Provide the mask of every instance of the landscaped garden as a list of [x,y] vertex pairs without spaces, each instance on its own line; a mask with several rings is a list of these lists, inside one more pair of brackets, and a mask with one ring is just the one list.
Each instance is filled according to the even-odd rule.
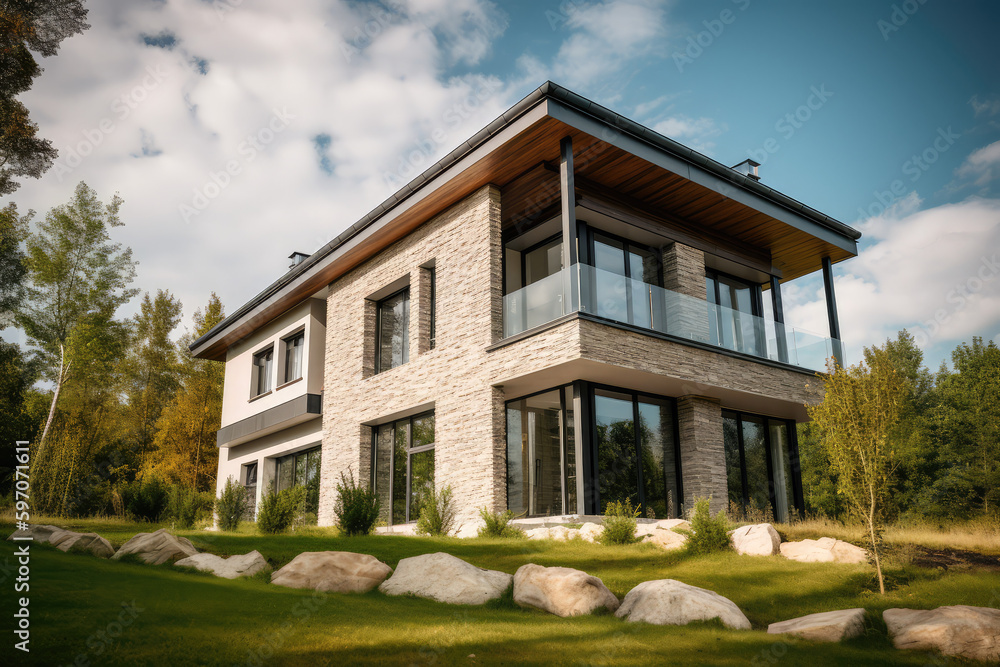
[[[103,535],[117,549],[137,533],[164,528],[189,539],[199,551],[228,556],[259,550],[274,571],[308,551],[348,551],[372,555],[395,569],[402,558],[444,551],[479,567],[513,574],[523,564],[572,567],[599,577],[619,599],[641,582],[667,578],[714,591],[734,602],[752,623],[752,631],[729,630],[715,620],[678,627],[625,622],[606,611],[567,619],[515,605],[510,593],[482,606],[457,606],[411,597],[390,597],[375,590],[365,594],[320,593],[269,584],[269,572],[231,581],[182,567],[146,565],[128,557],[117,562],[37,544],[31,546],[31,653],[23,656],[35,664],[416,664],[497,664],[508,663],[625,665],[648,664],[943,664],[946,657],[923,651],[900,651],[891,646],[881,612],[892,607],[925,608],[959,604],[997,607],[1000,603],[1000,546],[997,535],[971,529],[960,541],[982,560],[934,564],[926,554],[943,550],[922,531],[901,532],[888,539],[887,594],[881,596],[872,569],[866,565],[797,562],[778,556],[741,556],[733,552],[696,556],[647,544],[605,545],[578,540],[468,539],[376,535],[344,538],[333,528],[300,528],[291,534],[261,535],[246,523],[236,533],[173,529],[165,525],[97,519],[39,519],[35,521]],[[766,632],[768,624],[808,614],[855,607],[866,609],[864,635],[838,643],[818,643]],[[777,526],[787,540],[833,535],[834,525]],[[13,542],[3,542],[3,578],[13,577]],[[4,596],[4,614],[13,614],[14,596]],[[8,534],[15,528],[8,519],[0,524]]]

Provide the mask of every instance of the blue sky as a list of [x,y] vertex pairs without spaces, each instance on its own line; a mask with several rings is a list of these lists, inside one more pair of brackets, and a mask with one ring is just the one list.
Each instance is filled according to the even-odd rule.
[[[68,199],[77,180],[86,180],[105,200],[118,190],[125,200],[123,238],[141,261],[138,284],[144,290],[168,288],[183,300],[187,316],[215,289],[230,312],[284,272],[290,251],[313,251],[382,201],[404,177],[432,163],[548,78],[730,165],[755,156],[763,182],[865,232],[859,257],[836,266],[838,296],[849,360],[904,326],[916,332],[932,369],[962,340],[1000,338],[1000,61],[995,44],[1000,6],[989,2],[806,2],[747,0],[704,2],[633,0],[492,3],[481,0],[391,0],[381,4],[304,1],[277,4],[258,0],[111,1],[91,4],[91,30],[67,41],[23,100],[62,156],[57,167],[8,198],[41,212]],[[813,276],[786,286],[788,318],[802,328],[824,333],[826,321],[819,281]]]

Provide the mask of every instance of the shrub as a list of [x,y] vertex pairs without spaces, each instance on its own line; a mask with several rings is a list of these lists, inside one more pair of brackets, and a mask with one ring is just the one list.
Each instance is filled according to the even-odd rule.
[[305,489],[301,485],[277,492],[270,488],[262,499],[258,510],[257,525],[259,532],[266,534],[275,534],[283,532],[291,527],[298,515],[302,513],[302,508],[305,498]]
[[220,530],[225,531],[235,531],[246,513],[250,502],[247,493],[246,488],[232,477],[229,477],[223,490],[215,504],[215,509]]
[[186,529],[191,528],[199,518],[203,518],[213,505],[213,499],[209,493],[200,493],[192,489],[178,485],[174,485],[169,488],[167,505],[163,517],[173,520],[179,528]]
[[371,534],[378,519],[381,506],[380,500],[373,489],[356,484],[351,470],[348,470],[348,476],[341,472],[341,482],[337,484],[338,497],[334,507],[334,511],[337,521],[337,525],[344,535],[350,536]]
[[630,500],[626,498],[625,502],[617,501],[608,503],[605,509],[603,523],[603,530],[598,540],[603,544],[630,544],[636,541],[635,533],[637,525],[637,519],[641,509],[632,507]]
[[455,511],[452,505],[452,490],[450,484],[438,492],[432,488],[428,489],[421,498],[421,506],[417,526],[417,533],[434,536],[446,536],[453,530],[455,521]]
[[168,487],[156,476],[147,476],[143,481],[137,480],[124,486],[122,490],[122,499],[125,512],[135,520],[153,522],[159,520],[168,505]]
[[710,501],[703,498],[695,500],[695,507],[691,522],[691,530],[677,529],[675,531],[684,534],[688,537],[686,548],[689,553],[700,555],[716,552],[731,550],[732,546],[728,533],[729,525],[724,511],[720,511],[713,519],[710,513]]
[[524,531],[520,528],[509,523],[514,518],[514,513],[510,510],[506,510],[502,512],[491,512],[484,507],[479,510],[480,515],[484,522],[484,526],[479,529],[478,534],[479,537],[511,538],[517,539],[526,537]]

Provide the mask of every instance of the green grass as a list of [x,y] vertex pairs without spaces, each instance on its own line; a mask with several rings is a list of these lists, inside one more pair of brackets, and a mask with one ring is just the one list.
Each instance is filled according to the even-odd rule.
[[[333,529],[311,528],[292,535],[259,536],[249,527],[238,535],[178,530],[204,550],[227,555],[258,549],[276,569],[302,551],[345,550],[372,554],[394,567],[404,557],[444,550],[479,566],[511,573],[524,563],[572,566],[598,576],[620,598],[642,580],[673,578],[715,591],[733,600],[751,620],[753,632],[730,631],[712,623],[665,627],[626,623],[605,614],[563,620],[539,611],[518,609],[508,597],[481,607],[450,606],[416,598],[390,598],[375,592],[364,595],[327,595],[273,586],[262,577],[231,581],[180,568],[108,561],[36,545],[31,549],[31,654],[25,657],[28,664],[84,664],[259,664],[301,665],[384,664],[647,664],[922,665],[935,658],[926,653],[895,651],[886,637],[880,611],[895,606],[930,608],[945,604],[1000,605],[1000,573],[951,573],[902,566],[890,571],[891,590],[884,598],[875,593],[872,573],[864,566],[798,563],[777,557],[757,558],[723,554],[695,558],[645,545],[603,546],[580,542],[477,540],[390,536],[340,538]],[[842,644],[824,645],[765,634],[767,623],[815,612],[859,606],[868,609],[867,635]],[[119,521],[53,521],[54,524],[100,533],[118,546],[133,535],[160,527]],[[14,608],[11,576],[0,571],[4,618],[10,619]],[[3,542],[0,563],[12,558],[13,542]],[[121,605],[134,603],[137,611],[133,621]],[[0,523],[0,529],[10,532],[10,523]],[[9,643],[0,655],[11,655]]]

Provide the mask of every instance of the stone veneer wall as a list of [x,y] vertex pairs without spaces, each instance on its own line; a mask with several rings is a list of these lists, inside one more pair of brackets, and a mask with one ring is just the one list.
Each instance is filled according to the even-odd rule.
[[685,512],[693,511],[695,498],[710,498],[710,508],[713,514],[728,507],[728,495],[722,414],[720,400],[690,395],[679,398],[677,404],[684,503]]
[[[435,481],[438,488],[451,484],[464,520],[473,517],[480,506],[499,507],[505,506],[503,422],[503,394],[491,385],[486,348],[500,337],[502,302],[501,280],[500,193],[495,186],[485,186],[333,283],[329,288],[323,426],[323,448],[319,517],[321,525],[331,524],[339,474],[350,469],[367,484],[371,474],[371,437],[367,424],[433,407],[436,419]],[[410,282],[410,345],[408,364],[374,375],[374,305],[366,298],[407,275]],[[429,331],[430,281],[426,266],[433,261],[436,277],[436,348],[429,349],[426,338]]]

